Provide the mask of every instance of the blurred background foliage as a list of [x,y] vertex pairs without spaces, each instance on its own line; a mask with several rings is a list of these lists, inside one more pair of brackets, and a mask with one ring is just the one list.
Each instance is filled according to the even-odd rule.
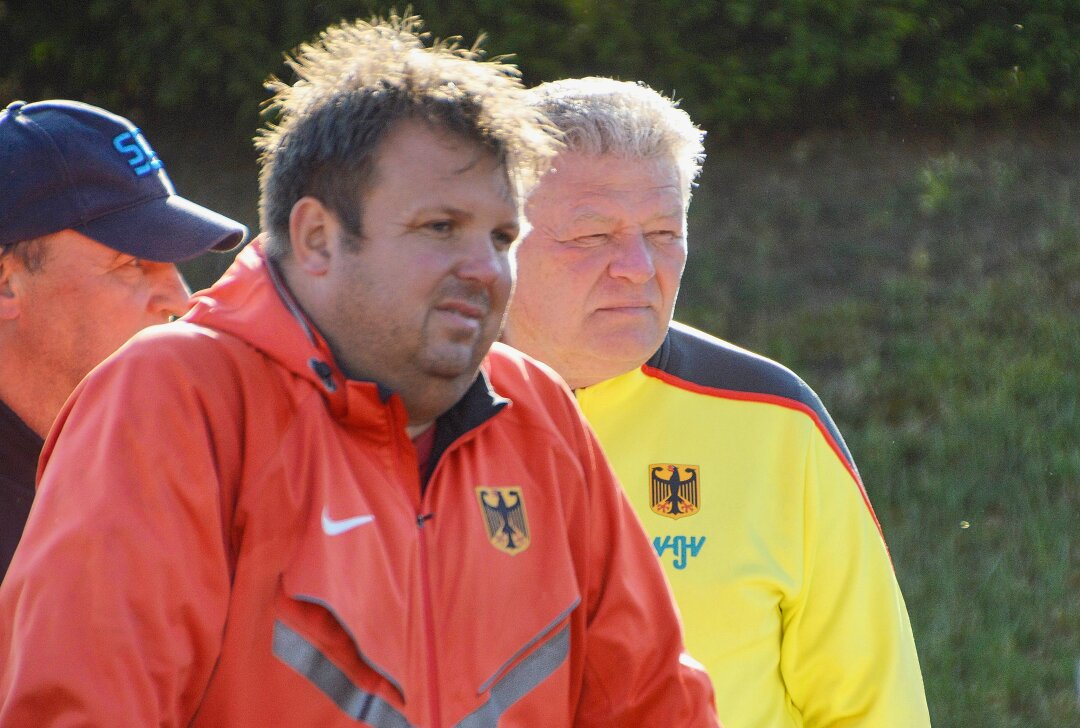
[[[860,0],[435,0],[412,3],[436,36],[490,34],[489,54],[514,53],[528,83],[590,73],[644,81],[675,97],[708,132],[709,155],[690,213],[690,258],[677,313],[680,318],[794,367],[823,396],[849,441],[886,534],[915,628],[935,727],[1056,728],[1080,724],[1080,340],[1080,4],[1072,0],[1006,1]],[[249,141],[261,119],[262,83],[271,73],[288,77],[282,54],[337,20],[387,12],[389,5],[339,0],[264,3],[253,0],[87,0],[77,9],[65,1],[0,2],[0,100],[69,97],[104,105],[141,123],[182,193],[256,227],[257,167]],[[207,255],[183,266],[194,288],[210,284],[229,263],[229,255]]]
[[[1076,112],[1080,106],[1080,4],[1067,0],[935,2],[931,0],[727,0],[414,0],[412,5],[437,36],[489,32],[491,53],[517,53],[528,81],[589,73],[638,79],[678,95],[696,120],[718,135],[756,125],[798,127],[879,117],[917,121]],[[387,10],[385,4],[342,0],[271,3],[249,0],[85,0],[75,13],[67,0],[5,1],[0,5],[0,96],[84,96],[113,109],[191,110],[237,117],[243,129],[253,125],[263,96],[259,85],[269,73],[281,70],[280,55],[340,18],[366,17]]]

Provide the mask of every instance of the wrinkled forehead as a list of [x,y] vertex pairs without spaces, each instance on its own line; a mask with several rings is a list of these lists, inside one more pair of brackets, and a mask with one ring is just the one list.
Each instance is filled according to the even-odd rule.
[[388,132],[377,154],[373,172],[361,201],[367,215],[382,214],[394,218],[408,218],[421,210],[450,210],[496,220],[499,225],[517,222],[519,208],[504,160],[492,149],[471,139],[420,121],[401,122]]
[[686,203],[678,167],[669,159],[661,157],[626,157],[609,154],[590,154],[578,152],[564,152],[557,157],[551,169],[541,179],[539,184],[529,197],[528,211],[531,217],[560,217],[564,219],[618,217],[645,219],[661,216],[681,218],[685,216]]
[[[396,167],[404,147],[407,153],[431,156],[440,152],[448,152],[447,164],[433,163],[425,167],[425,174],[459,175],[479,166],[495,170],[500,178],[505,181],[507,200],[516,200],[519,191],[515,181],[513,164],[504,148],[477,134],[464,133],[461,129],[440,122],[415,116],[406,116],[392,125],[384,134],[372,154],[372,181],[378,181],[381,175]],[[431,143],[417,144],[419,138]]]
[[672,150],[659,147],[651,147],[644,149],[630,147],[600,150],[574,145],[572,138],[565,149],[556,156],[551,166],[556,169],[561,164],[578,160],[586,160],[603,165],[607,160],[621,160],[629,164],[649,166],[657,177],[666,180],[675,179],[685,205],[689,202],[692,180],[688,175],[682,160]]

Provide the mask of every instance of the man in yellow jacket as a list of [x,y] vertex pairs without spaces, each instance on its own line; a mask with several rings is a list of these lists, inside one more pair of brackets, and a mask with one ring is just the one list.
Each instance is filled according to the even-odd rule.
[[676,593],[685,622],[687,645],[714,678],[719,716],[729,728],[820,728],[843,725],[864,728],[919,728],[930,723],[910,624],[881,531],[847,446],[815,393],[785,367],[671,320],[686,256],[686,209],[703,154],[702,133],[673,102],[643,85],[592,78],[545,84],[533,90],[533,101],[564,133],[567,146],[529,197],[526,210],[532,229],[517,252],[518,279],[504,340],[553,366],[571,386],[643,522]]

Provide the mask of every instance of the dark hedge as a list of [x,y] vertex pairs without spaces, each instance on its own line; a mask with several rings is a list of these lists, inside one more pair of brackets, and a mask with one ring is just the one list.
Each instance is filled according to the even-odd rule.
[[[1006,119],[1077,112],[1080,101],[1080,4],[1070,0],[1012,2],[901,0],[868,3],[863,0],[431,0],[412,3],[438,37],[461,33],[469,43],[482,31],[491,36],[485,47],[493,54],[513,53],[529,82],[593,73],[645,81],[680,98],[694,117],[716,135],[753,128],[785,129],[842,124],[866,118],[939,124],[974,118]],[[266,2],[259,0],[88,0],[75,12],[66,0],[0,1],[0,100],[62,96],[84,99],[128,113],[183,112],[232,116],[245,133],[256,126],[266,76],[285,73],[281,55],[334,21],[387,11],[385,4],[341,0]]]

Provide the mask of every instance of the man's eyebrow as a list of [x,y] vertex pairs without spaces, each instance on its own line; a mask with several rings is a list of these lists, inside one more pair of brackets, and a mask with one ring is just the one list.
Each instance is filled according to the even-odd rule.
[[412,219],[423,218],[434,216],[440,216],[449,217],[460,220],[470,220],[474,216],[472,212],[461,208],[445,205],[433,205],[429,207],[423,207],[412,211]]
[[[562,227],[583,223],[610,223],[617,219],[615,216],[607,215],[592,209],[587,209],[576,211],[572,209],[564,219]],[[681,220],[683,216],[683,211],[681,207],[674,207],[666,210],[659,211],[644,220],[646,224],[661,220]]]
[[[413,213],[413,219],[422,218],[427,218],[433,216],[443,216],[466,222],[470,222],[476,217],[475,213],[466,209],[445,205],[419,209]],[[508,219],[502,223],[498,223],[496,227],[502,228],[504,227],[518,229],[520,228],[520,224],[516,217]],[[425,224],[422,222],[416,222],[412,224],[419,225]]]
[[471,217],[475,214],[467,209],[449,205],[440,205],[432,208],[434,211],[457,217]]

